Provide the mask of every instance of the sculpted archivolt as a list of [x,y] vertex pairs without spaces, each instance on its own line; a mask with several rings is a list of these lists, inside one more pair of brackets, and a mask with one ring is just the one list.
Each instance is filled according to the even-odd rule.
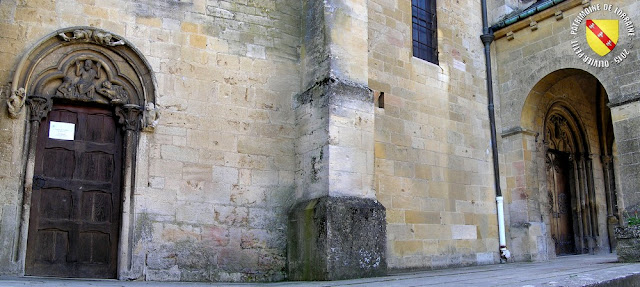
[[[18,118],[24,109],[25,104],[36,105],[44,99],[48,102],[58,99],[107,105],[120,109],[127,105],[128,107],[137,106],[141,112],[136,114],[139,118],[140,124],[135,126],[146,131],[152,131],[158,123],[159,112],[155,103],[155,89],[149,66],[140,56],[124,39],[105,31],[90,27],[76,27],[58,30],[41,42],[29,53],[40,55],[45,58],[37,59],[26,56],[17,71],[15,80],[11,88],[6,89],[7,111],[11,118]],[[7,90],[13,91],[10,95]]]
[[109,33],[97,30],[85,29],[78,29],[71,32],[64,32],[57,35],[66,42],[77,41],[92,42],[100,45],[107,46],[115,46],[124,45],[125,43],[122,39],[118,39]]

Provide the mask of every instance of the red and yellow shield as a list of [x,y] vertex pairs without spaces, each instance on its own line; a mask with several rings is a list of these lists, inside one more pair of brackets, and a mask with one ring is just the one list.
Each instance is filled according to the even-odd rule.
[[594,52],[601,56],[604,56],[613,50],[618,42],[619,34],[619,20],[586,20],[586,39],[588,44]]

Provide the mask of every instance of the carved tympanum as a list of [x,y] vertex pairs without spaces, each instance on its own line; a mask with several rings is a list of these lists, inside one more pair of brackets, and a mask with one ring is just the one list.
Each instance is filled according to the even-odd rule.
[[568,125],[566,119],[559,115],[552,115],[548,121],[547,126],[545,144],[547,144],[549,149],[568,152],[573,152],[574,148],[571,137],[571,132]]
[[113,35],[109,33],[97,30],[87,29],[78,29],[71,32],[65,32],[58,34],[61,39],[68,42],[75,41],[79,41],[90,42],[105,46],[117,46],[125,44],[124,40],[118,39]]
[[84,60],[76,60],[71,72],[67,72],[63,79],[62,83],[57,89],[56,96],[62,98],[75,99],[85,101],[101,101],[95,96],[98,94],[103,97],[109,102],[113,104],[126,103],[128,100],[128,94],[122,86],[115,84],[108,79],[103,71],[102,64],[98,61],[94,61],[89,58]]

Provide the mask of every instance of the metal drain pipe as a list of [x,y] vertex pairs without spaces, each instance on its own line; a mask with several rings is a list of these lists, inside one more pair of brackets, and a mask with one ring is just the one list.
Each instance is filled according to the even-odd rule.
[[490,125],[491,139],[491,145],[493,161],[494,178],[494,182],[496,193],[496,200],[498,217],[499,239],[499,246],[501,262],[506,262],[510,257],[510,252],[506,246],[503,199],[500,184],[500,179],[496,130],[493,93],[491,65],[490,45],[494,38],[493,32],[488,25],[486,0],[481,0],[482,10],[483,33],[480,37],[484,45],[485,58],[486,64],[486,79],[488,102],[488,109]]

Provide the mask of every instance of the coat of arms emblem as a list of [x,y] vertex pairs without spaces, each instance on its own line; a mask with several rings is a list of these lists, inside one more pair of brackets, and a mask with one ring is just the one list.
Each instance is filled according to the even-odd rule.
[[588,44],[594,52],[601,56],[605,56],[614,49],[618,42],[619,36],[619,20],[586,20],[586,39]]

